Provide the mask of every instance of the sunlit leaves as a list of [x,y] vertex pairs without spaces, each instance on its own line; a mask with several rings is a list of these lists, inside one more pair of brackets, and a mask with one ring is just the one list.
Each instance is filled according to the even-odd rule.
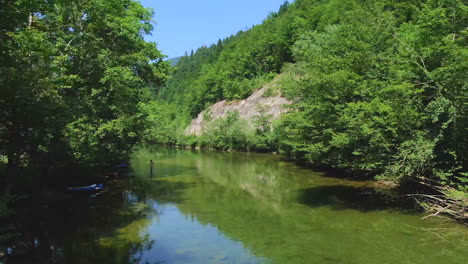
[[[448,183],[460,168],[460,162],[466,161],[466,140],[460,138],[463,132],[463,105],[457,95],[466,88],[466,60],[464,55],[466,46],[457,40],[466,36],[465,29],[460,25],[467,19],[466,6],[459,1],[425,1],[419,4],[409,1],[397,5],[384,3],[351,5],[344,7],[336,1],[329,1],[321,10],[323,15],[322,26],[303,34],[296,43],[293,50],[298,63],[289,70],[301,76],[296,80],[292,79],[297,85],[286,85],[287,94],[299,102],[294,106],[300,111],[288,114],[283,121],[284,131],[288,131],[283,141],[286,153],[296,158],[303,159],[309,163],[348,168],[373,174],[377,173],[398,179],[425,176],[438,177]],[[331,10],[340,10],[341,18],[333,17]]]
[[[2,100],[8,101],[8,105],[0,107],[5,121],[0,127],[2,141],[8,141],[12,145],[8,148],[17,148],[16,155],[21,156],[25,150],[33,154],[39,151],[46,153],[54,149],[61,149],[63,153],[56,153],[61,159],[68,154],[77,161],[92,165],[124,158],[133,145],[141,139],[141,135],[145,128],[145,116],[138,107],[139,103],[148,99],[145,95],[146,86],[152,83],[161,84],[167,79],[169,66],[162,61],[163,56],[154,43],[147,43],[142,36],[151,32],[154,21],[152,19],[153,12],[143,7],[140,3],[130,0],[85,0],[81,1],[12,1],[5,11],[9,17],[2,17],[2,21],[10,19],[16,23],[2,23],[0,58],[1,64],[0,69],[2,77]],[[13,141],[10,133],[17,133],[17,137]],[[1,147],[0,155],[7,151]],[[3,124],[11,124],[4,128]]]

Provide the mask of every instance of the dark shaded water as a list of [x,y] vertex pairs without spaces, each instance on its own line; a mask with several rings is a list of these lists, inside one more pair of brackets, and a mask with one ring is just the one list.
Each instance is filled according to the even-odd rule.
[[[106,192],[96,197],[69,197],[50,205],[39,207],[27,225],[31,229],[23,235],[30,251],[9,259],[8,263],[105,263],[120,264],[141,263],[196,264],[289,263],[293,264],[320,263],[452,263],[457,264],[468,263],[468,233],[465,227],[440,218],[421,220],[422,214],[401,208],[398,203],[388,202],[385,191],[374,188],[370,182],[349,181],[330,177],[281,161],[279,157],[265,154],[199,152],[164,150],[143,147],[133,154],[130,173],[137,177],[112,181]],[[150,171],[149,160],[156,161],[154,171]]]

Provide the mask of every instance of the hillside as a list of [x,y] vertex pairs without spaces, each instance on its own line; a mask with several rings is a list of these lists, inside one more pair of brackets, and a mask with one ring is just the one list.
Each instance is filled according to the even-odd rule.
[[[466,0],[304,0],[286,1],[259,24],[179,57],[168,60],[154,39],[182,36],[196,44],[207,33],[230,23],[219,21],[197,25],[197,36],[186,36],[194,20],[204,14],[228,14],[238,21],[274,3],[270,1],[231,2],[225,1],[184,4],[172,1],[105,0],[66,1],[2,0],[0,11],[0,263],[276,263],[464,263],[468,234],[445,219],[424,221],[428,217],[446,215],[468,225],[468,4]],[[171,23],[158,22],[171,28],[157,32],[155,19],[172,19]],[[415,205],[431,213],[425,216],[409,208]],[[168,46],[178,49],[177,44],[190,44],[173,39]],[[273,153],[277,155],[242,152]]]
[[180,57],[174,57],[176,58],[171,58],[166,60],[166,62],[167,62],[172,66],[176,66],[180,60],[182,58]]
[[[418,182],[455,187],[458,199],[467,200],[468,142],[467,130],[468,124],[467,104],[468,90],[467,38],[468,8],[462,0],[447,1],[435,0],[376,0],[372,1],[340,0],[297,0],[293,3],[285,2],[277,12],[272,13],[260,24],[181,58],[171,80],[158,92],[158,101],[168,109],[163,116],[174,116],[167,123],[164,134],[155,135],[167,143],[224,149],[267,151],[278,151],[290,159],[314,166],[344,169],[348,174],[397,183]],[[262,121],[249,126],[242,117],[245,113],[227,113],[228,109],[244,112],[237,102],[230,106],[227,101],[241,102],[279,74],[283,75],[281,89],[285,97],[294,102],[292,109],[266,130]],[[221,117],[205,128],[202,136],[190,137],[185,136],[187,125],[195,118],[189,132],[200,136],[200,122],[207,112],[213,110]]]
[[275,80],[265,85],[244,100],[232,101],[223,100],[212,105],[207,109],[199,113],[198,117],[191,121],[190,125],[186,128],[185,133],[187,135],[201,136],[211,123],[220,118],[226,118],[230,112],[235,112],[239,113],[239,118],[245,120],[251,129],[255,128],[255,121],[259,118],[265,118],[265,122],[272,123],[280,118],[281,114],[288,112],[287,105],[291,104],[291,102],[279,94],[268,96],[268,92],[275,88],[278,88],[279,84],[278,85],[279,78],[276,78]]

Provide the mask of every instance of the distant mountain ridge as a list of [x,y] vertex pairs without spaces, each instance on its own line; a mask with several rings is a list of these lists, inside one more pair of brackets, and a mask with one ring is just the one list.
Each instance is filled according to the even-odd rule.
[[169,62],[171,66],[176,66],[176,64],[180,61],[181,57],[174,57],[176,58],[171,58],[166,61]]

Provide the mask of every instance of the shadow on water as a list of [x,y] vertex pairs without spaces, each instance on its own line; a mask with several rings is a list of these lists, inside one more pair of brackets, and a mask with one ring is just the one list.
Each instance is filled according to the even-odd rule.
[[[71,264],[92,263],[117,264],[150,263],[231,264],[246,263],[293,264],[316,263],[383,263],[463,263],[466,239],[457,226],[446,225],[454,230],[446,239],[427,231],[440,227],[441,222],[420,221],[420,216],[413,215],[406,200],[397,199],[398,195],[374,186],[371,182],[362,182],[326,177],[326,173],[310,171],[291,163],[282,162],[279,156],[242,153],[193,152],[178,150],[158,150],[151,147],[144,147],[135,151],[130,162],[130,170],[136,177],[113,181],[105,193],[95,198],[83,197],[64,200],[44,208],[39,207],[33,212],[25,212],[20,220],[23,240],[32,245],[25,258],[12,259],[6,263],[64,263]],[[155,163],[151,175],[150,159]],[[35,239],[40,243],[34,247]]]
[[[157,218],[160,213],[158,206],[161,203],[179,201],[179,193],[187,187],[187,183],[154,181],[145,179],[135,178],[110,182],[106,191],[97,197],[91,197],[87,195],[79,195],[67,196],[53,203],[32,208],[25,208],[16,215],[18,224],[19,236],[9,247],[14,250],[5,263],[12,264],[39,264],[52,263],[65,264],[92,263],[127,264],[140,263],[143,253],[153,248],[155,241],[148,236],[142,235],[140,231],[147,228],[153,218]],[[153,263],[163,263],[161,259]]]
[[413,213],[417,212],[414,208],[414,203],[409,199],[403,197],[398,194],[397,191],[381,189],[377,189],[372,187],[358,187],[342,185],[335,185],[333,186],[318,186],[302,189],[300,190],[300,194],[298,199],[299,203],[312,207],[327,206],[335,210],[342,210],[351,209],[358,210],[362,212],[367,212],[381,210],[397,210],[401,213]]

